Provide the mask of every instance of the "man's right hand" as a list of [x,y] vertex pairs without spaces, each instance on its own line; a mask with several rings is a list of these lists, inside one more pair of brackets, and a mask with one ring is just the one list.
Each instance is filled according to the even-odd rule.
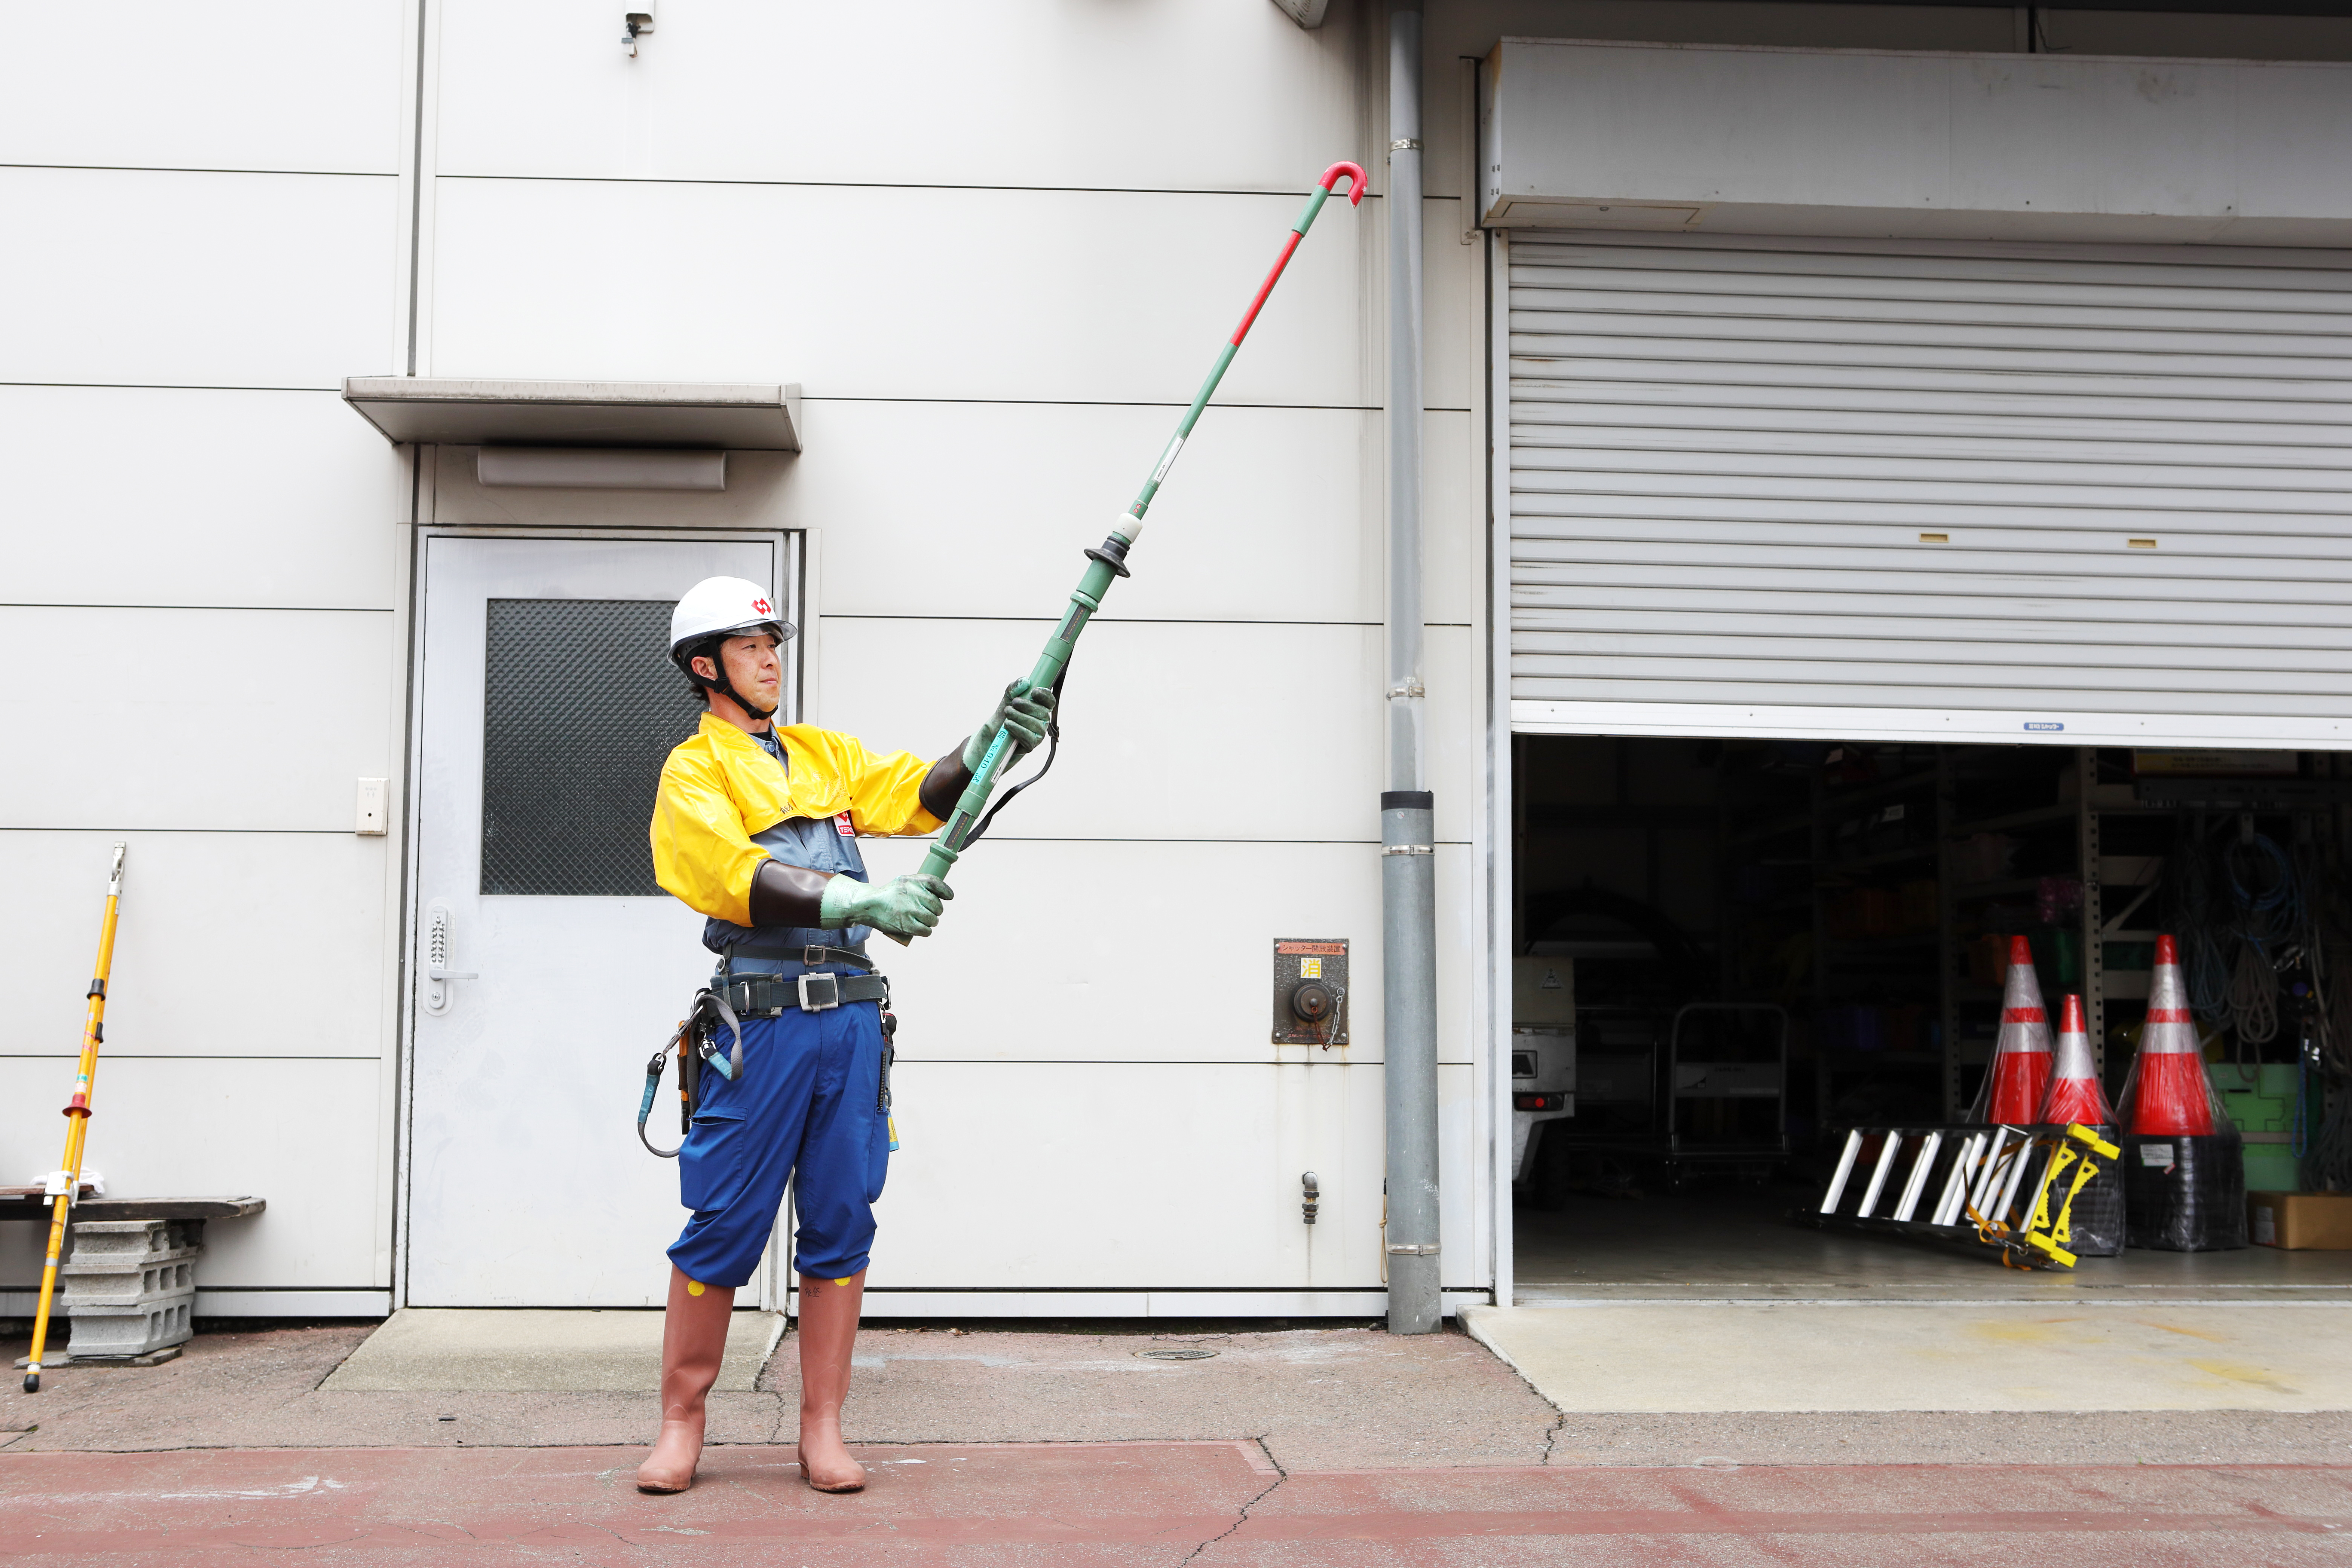
[[822,925],[826,929],[840,929],[855,925],[869,925],[902,941],[931,933],[941,916],[943,901],[953,898],[953,892],[940,878],[923,875],[902,876],[878,885],[863,883],[848,876],[837,875],[825,884],[822,904]]

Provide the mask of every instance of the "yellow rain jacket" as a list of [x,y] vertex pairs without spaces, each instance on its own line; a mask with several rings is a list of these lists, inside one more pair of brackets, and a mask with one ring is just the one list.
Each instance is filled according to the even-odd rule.
[[750,926],[749,893],[757,866],[770,855],[750,837],[790,818],[835,819],[845,812],[856,832],[880,836],[929,834],[941,823],[921,805],[918,791],[932,763],[905,751],[879,757],[854,737],[809,726],[777,727],[790,766],[783,769],[751,736],[725,721],[705,712],[696,735],[674,747],[664,766],[649,837],[656,879],[660,886],[705,916]]

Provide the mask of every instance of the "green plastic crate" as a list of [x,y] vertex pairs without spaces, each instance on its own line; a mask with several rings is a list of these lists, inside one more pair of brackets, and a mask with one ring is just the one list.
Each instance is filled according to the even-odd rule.
[[2242,1131],[2291,1132],[2298,1089],[2298,1068],[2293,1064],[2263,1065],[2245,1069],[2228,1063],[2208,1064],[2208,1074],[2231,1121]]
[[2291,1145],[2284,1143],[2248,1143],[2242,1146],[2246,1190],[2250,1192],[2297,1192],[2303,1190],[2299,1160],[2293,1154]]
[[[2208,1073],[2231,1122],[2246,1134],[2292,1135],[2298,1090],[2298,1068],[2291,1064],[2264,1065],[2245,1069],[2226,1063],[2208,1065]],[[2243,1147],[2247,1191],[2301,1191],[2300,1163],[2288,1142],[2247,1142]]]

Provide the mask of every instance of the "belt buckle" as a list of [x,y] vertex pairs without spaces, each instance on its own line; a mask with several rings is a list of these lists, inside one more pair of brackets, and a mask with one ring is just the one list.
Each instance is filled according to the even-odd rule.
[[802,960],[806,966],[812,969],[819,968],[828,962],[830,951],[827,946],[821,944],[810,944],[803,947]]
[[841,1005],[840,977],[830,973],[803,973],[796,977],[801,1011],[813,1013],[836,1009]]

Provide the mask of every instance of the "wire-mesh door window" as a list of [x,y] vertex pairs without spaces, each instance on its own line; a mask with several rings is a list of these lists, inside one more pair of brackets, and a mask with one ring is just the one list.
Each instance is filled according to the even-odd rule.
[[671,747],[694,731],[702,710],[667,656],[669,600],[488,599],[480,882],[483,894],[580,896],[658,895],[648,847],[648,827],[664,759]]

